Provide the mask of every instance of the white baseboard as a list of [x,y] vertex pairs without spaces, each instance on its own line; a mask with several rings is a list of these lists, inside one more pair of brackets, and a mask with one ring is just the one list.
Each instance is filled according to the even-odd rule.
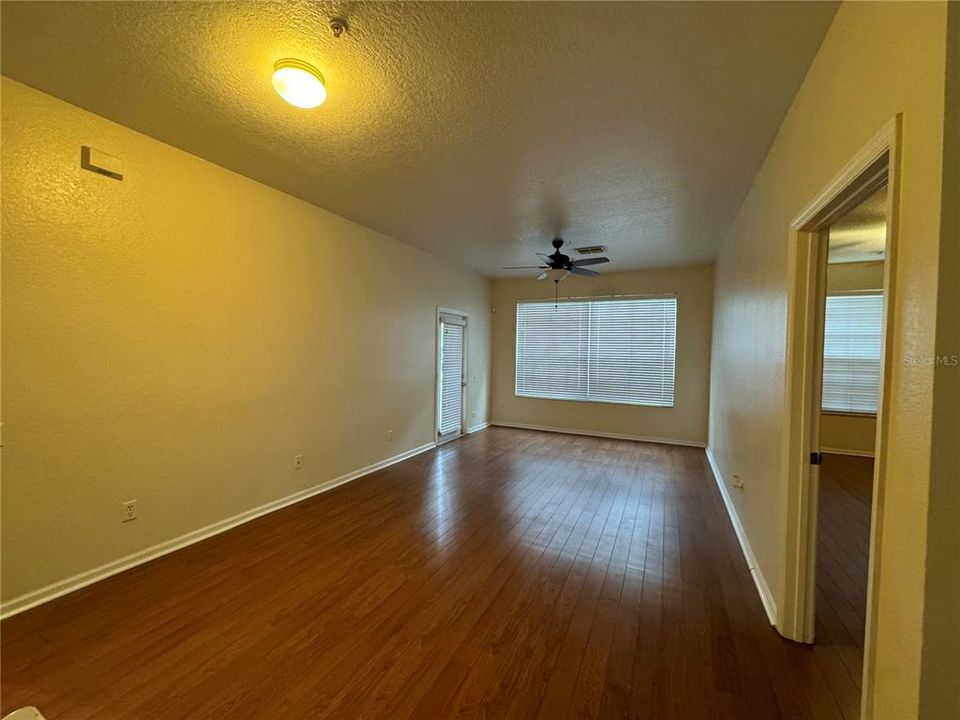
[[470,434],[476,432],[478,432],[490,426],[489,422],[486,421],[474,426],[467,429],[466,434]]
[[875,458],[875,453],[866,451],[835,448],[820,447],[820,453],[854,456],[859,457]]
[[545,426],[499,421],[491,421],[489,425],[501,427],[567,434],[645,442],[704,448],[706,443],[679,439],[600,432],[588,430]]
[[777,627],[778,612],[775,600],[756,559],[729,492],[715,461],[711,448],[707,447],[706,454],[708,461],[737,537],[743,554],[771,626]]
[[373,464],[241,513],[191,532],[152,546],[114,561],[75,575],[12,599],[0,605],[0,619],[6,618],[82,588],[101,580],[226,531],[232,528],[287,506],[291,505],[412,457],[436,447],[436,443],[430,442]]

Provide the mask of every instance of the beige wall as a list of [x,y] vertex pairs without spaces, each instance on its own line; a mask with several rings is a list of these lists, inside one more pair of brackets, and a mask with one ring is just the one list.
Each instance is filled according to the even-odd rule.
[[[820,447],[825,451],[870,455],[874,453],[876,430],[876,417],[827,412],[821,415],[820,436]],[[883,289],[883,262],[870,262],[868,263],[846,263],[829,265],[827,271],[827,293]]]
[[941,237],[948,240],[941,245],[937,318],[936,355],[945,360],[935,366],[935,402],[933,410],[933,454],[928,506],[929,510],[920,715],[925,720],[938,720],[943,717],[960,717],[960,606],[960,574],[957,569],[960,552],[960,378],[960,222],[960,132],[960,2],[949,5],[948,38],[948,57],[942,191]]
[[873,456],[875,447],[876,425],[875,416],[823,412],[821,416],[820,435],[820,447],[822,451],[845,454]]
[[553,282],[524,279],[498,279],[493,282],[493,371],[491,405],[492,422],[620,435],[702,445],[706,442],[713,266],[690,266],[621,273],[606,273],[591,279],[569,277],[560,284],[561,295],[566,297],[674,293],[678,299],[678,318],[674,407],[668,408],[523,398],[515,396],[516,301],[554,297]]
[[883,290],[883,262],[868,262],[864,263],[850,263],[830,264],[827,268],[827,293],[835,293],[866,290]]
[[[2,84],[3,398],[2,581],[4,601],[433,441],[436,305],[471,311],[468,401],[469,424],[487,420],[490,282],[411,247],[5,78]],[[80,169],[80,145],[87,144],[122,157],[125,176],[121,183]],[[139,519],[121,524],[121,502],[138,498]],[[292,469],[296,453],[304,454],[304,469]]]
[[[787,291],[787,239],[790,222],[880,128],[898,113],[903,113],[902,189],[899,220],[900,244],[896,270],[897,295],[894,312],[893,357],[928,356],[935,352],[939,257],[949,238],[940,227],[947,5],[940,3],[845,3],[840,10],[721,249],[717,262],[711,400],[710,445],[726,483],[737,473],[745,484],[743,492],[730,489],[740,518],[779,607],[783,607],[785,586],[786,459],[782,456],[784,421],[784,352]],[[871,707],[872,717],[903,719],[918,715],[924,600],[928,494],[931,487],[931,434],[934,369],[898,361],[893,367],[885,499],[878,539],[882,558],[875,570],[879,601],[876,619],[876,684]]]

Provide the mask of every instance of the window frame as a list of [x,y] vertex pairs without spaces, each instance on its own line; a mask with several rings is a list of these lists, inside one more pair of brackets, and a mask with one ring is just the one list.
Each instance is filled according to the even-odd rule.
[[[513,316],[514,328],[513,348],[514,382],[513,394],[515,398],[529,400],[584,403],[660,409],[674,409],[677,403],[677,357],[680,310],[680,298],[674,293],[662,293],[658,294],[624,295],[569,297],[552,299],[546,298],[516,299]],[[577,398],[560,398],[518,393],[518,353],[519,329],[518,314],[520,306],[529,304],[548,305],[568,303],[597,303],[615,301],[635,301],[651,300],[673,300],[675,309],[674,318],[673,359],[673,392],[669,404],[654,404],[647,402],[633,402],[607,399]]]

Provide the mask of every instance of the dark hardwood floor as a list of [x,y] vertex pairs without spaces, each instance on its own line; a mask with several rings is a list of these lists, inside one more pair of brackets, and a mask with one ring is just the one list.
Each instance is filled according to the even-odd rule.
[[873,459],[826,453],[820,471],[819,512],[817,534],[817,571],[815,640],[817,652],[824,652],[831,662],[826,675],[847,719],[854,720],[859,717],[859,711],[863,658],[873,478]]
[[2,622],[2,712],[33,703],[51,720],[91,718],[545,718],[840,718],[840,704],[828,676],[840,648],[803,646],[784,640],[769,626],[701,449],[491,428],[292,506]]

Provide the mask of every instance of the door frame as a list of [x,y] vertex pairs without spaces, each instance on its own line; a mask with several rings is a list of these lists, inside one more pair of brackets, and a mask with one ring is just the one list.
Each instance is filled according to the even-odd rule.
[[825,295],[826,250],[823,231],[838,217],[873,193],[883,184],[887,184],[887,233],[884,264],[884,301],[881,384],[879,390],[877,419],[861,705],[862,717],[871,717],[874,679],[876,624],[886,477],[887,435],[889,426],[893,312],[896,302],[896,271],[899,224],[901,117],[898,113],[869,141],[832,181],[825,186],[792,222],[789,231],[787,340],[785,356],[785,424],[783,442],[787,494],[785,606],[777,627],[781,634],[798,642],[813,643],[815,622],[816,534],[818,499],[818,475],[809,453],[819,452],[818,419],[819,397],[815,397],[815,370],[818,366],[821,340],[817,338],[821,314],[820,290]]
[[[435,381],[433,426],[431,431],[435,445],[439,445],[461,437],[466,434],[468,371],[469,325],[470,313],[457,309],[437,305],[435,319]],[[464,319],[462,374],[461,425],[459,434],[441,441],[439,433],[441,402],[441,359],[442,315],[451,315],[460,317]]]

